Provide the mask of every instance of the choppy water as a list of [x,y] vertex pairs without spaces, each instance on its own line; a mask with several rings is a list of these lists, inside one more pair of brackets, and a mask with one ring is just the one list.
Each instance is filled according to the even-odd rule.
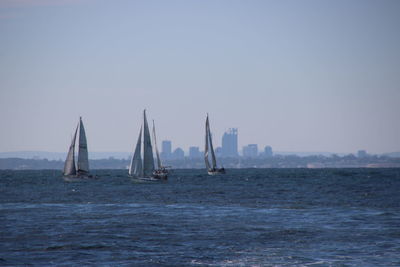
[[66,183],[61,178],[61,173],[57,171],[0,171],[0,265],[74,266],[85,265],[108,266],[275,266],[400,266],[400,169],[345,169],[323,170],[291,169],[249,169],[245,170],[228,170],[227,176],[211,177],[204,174],[204,170],[176,170],[167,183],[140,184],[131,182],[122,170],[96,171],[101,179],[86,182]]

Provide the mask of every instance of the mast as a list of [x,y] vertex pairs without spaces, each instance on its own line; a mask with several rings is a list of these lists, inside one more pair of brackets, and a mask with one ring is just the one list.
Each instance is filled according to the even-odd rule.
[[77,166],[78,172],[88,173],[89,172],[89,168],[88,153],[86,136],[85,131],[81,117],[80,116],[79,127],[79,143],[78,158],[78,162]]
[[155,124],[153,119],[153,139],[156,153],[157,165],[158,169],[161,169],[162,167],[162,165],[158,149],[157,144],[156,137]]
[[141,154],[141,141],[142,131],[142,127],[141,127],[135,150],[131,162],[129,169],[129,175],[136,176],[136,177],[143,176],[143,170]]
[[144,147],[143,149],[144,153],[143,160],[143,173],[145,177],[149,177],[152,176],[154,169],[154,161],[151,142],[150,133],[147,121],[146,115],[146,111],[145,109],[143,113],[144,119],[144,130],[143,143]]
[[68,154],[65,162],[64,169],[64,175],[68,176],[69,175],[76,175],[75,158],[75,145],[78,127],[79,127],[79,124],[78,124],[73,137],[70,145]]

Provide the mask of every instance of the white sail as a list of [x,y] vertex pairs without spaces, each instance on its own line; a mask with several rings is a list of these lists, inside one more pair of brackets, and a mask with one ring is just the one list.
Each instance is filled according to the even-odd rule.
[[78,127],[79,127],[79,123],[78,125],[73,136],[71,143],[67,157],[65,162],[64,169],[64,175],[67,176],[72,175],[76,175],[75,158],[75,145]]
[[213,148],[212,139],[211,133],[209,131],[209,135],[210,141],[209,140],[210,145],[210,149],[211,153],[212,164],[213,168],[216,168],[217,166],[215,153]]
[[212,167],[215,169],[217,165],[216,162],[215,152],[214,151],[212,142],[212,138],[210,130],[208,115],[207,118],[207,123],[206,121],[207,126],[209,142],[209,144],[211,155],[212,163]]
[[156,137],[155,124],[153,119],[153,140],[155,148],[156,153],[157,165],[158,169],[161,169],[162,167],[162,165],[158,149],[157,144]]
[[204,157],[207,170],[208,169],[210,169],[210,165],[208,156],[209,156],[208,150],[209,142],[209,126],[208,113],[207,115],[205,129],[205,144]]
[[79,128],[79,141],[78,160],[78,165],[77,163],[78,169],[78,174],[79,172],[88,173],[89,171],[89,166],[88,155],[87,142],[84,128],[83,123],[81,118],[80,117]]
[[146,116],[146,112],[144,109],[144,130],[143,143],[144,147],[143,149],[144,153],[143,158],[143,173],[145,177],[150,177],[153,175],[154,167],[154,161],[152,147],[149,129]]
[[134,154],[132,158],[131,163],[129,169],[129,175],[139,177],[139,176],[143,176],[143,171],[141,153],[141,144],[142,128],[140,128],[140,131]]

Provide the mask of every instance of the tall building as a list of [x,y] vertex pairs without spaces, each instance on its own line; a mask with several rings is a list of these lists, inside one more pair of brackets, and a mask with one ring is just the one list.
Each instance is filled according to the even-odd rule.
[[256,158],[258,155],[258,148],[257,144],[250,144],[244,147],[243,148],[243,156],[247,158]]
[[162,146],[161,157],[165,159],[171,158],[172,152],[172,146],[171,141],[167,140],[163,140],[165,141],[162,141]]
[[264,157],[272,157],[273,155],[272,147],[270,146],[265,146],[264,151]]
[[175,149],[172,155],[172,158],[175,159],[184,159],[184,153],[183,149],[182,149],[178,147],[178,148]]
[[231,128],[226,132],[225,132],[222,138],[222,143],[221,156],[224,157],[237,157],[238,155],[238,129],[236,128]]
[[367,152],[365,151],[367,150],[359,150],[357,153],[357,157],[360,158],[364,158],[368,156]]
[[199,149],[199,147],[189,147],[189,158],[195,159],[193,158],[199,158],[201,157],[201,153]]
[[216,147],[215,150],[215,154],[217,158],[222,157],[222,147]]

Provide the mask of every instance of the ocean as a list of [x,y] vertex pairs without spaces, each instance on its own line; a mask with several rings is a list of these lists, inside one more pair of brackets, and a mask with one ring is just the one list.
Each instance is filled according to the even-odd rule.
[[81,182],[64,182],[59,171],[50,170],[36,171],[0,171],[0,266],[229,266],[400,266],[400,169],[228,169],[225,176],[207,176],[204,170],[188,170],[174,170],[167,182],[153,183],[134,183],[128,178],[125,170],[94,170],[99,179]]

